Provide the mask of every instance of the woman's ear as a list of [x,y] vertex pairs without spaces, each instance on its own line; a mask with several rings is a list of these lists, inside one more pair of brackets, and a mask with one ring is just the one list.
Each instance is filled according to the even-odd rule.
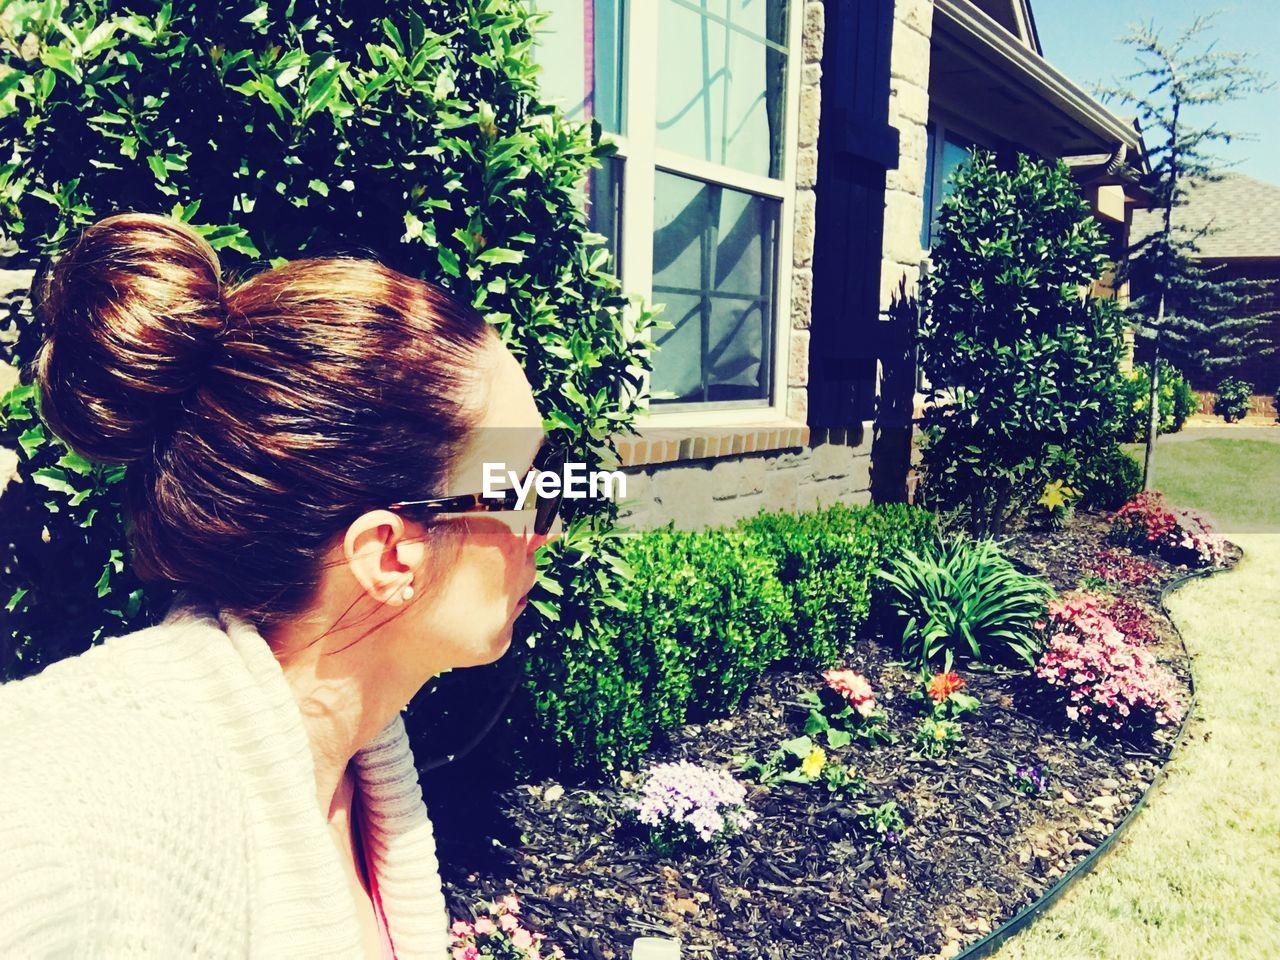
[[420,539],[411,538],[402,516],[387,510],[373,510],[361,515],[349,527],[344,538],[344,555],[353,576],[364,592],[376,602],[397,606],[407,602],[403,595],[404,588],[420,578],[425,554],[425,543]]

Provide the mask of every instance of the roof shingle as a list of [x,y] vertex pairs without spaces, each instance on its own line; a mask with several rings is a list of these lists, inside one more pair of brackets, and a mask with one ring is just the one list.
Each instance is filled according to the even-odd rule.
[[[1230,173],[1219,181],[1199,184],[1188,192],[1185,204],[1174,208],[1173,222],[1196,230],[1209,222],[1214,229],[1199,241],[1200,256],[1206,258],[1243,258],[1280,257],[1280,187],[1242,174]],[[1135,241],[1157,228],[1162,216],[1159,210],[1135,209],[1131,234]]]

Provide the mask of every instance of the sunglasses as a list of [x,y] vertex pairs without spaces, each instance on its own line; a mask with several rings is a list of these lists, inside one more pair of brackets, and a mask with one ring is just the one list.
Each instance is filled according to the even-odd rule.
[[401,501],[390,504],[389,509],[413,508],[417,512],[429,514],[466,514],[478,512],[534,511],[533,527],[535,534],[542,535],[548,533],[558,513],[563,493],[563,483],[557,484],[554,493],[544,497],[538,490],[536,475],[543,472],[561,474],[566,457],[565,451],[549,446],[544,440],[520,486],[526,486],[532,476],[536,481],[527,487],[529,494],[523,508],[518,507],[519,491],[514,487],[500,492],[497,496],[487,497],[481,493],[408,501]]

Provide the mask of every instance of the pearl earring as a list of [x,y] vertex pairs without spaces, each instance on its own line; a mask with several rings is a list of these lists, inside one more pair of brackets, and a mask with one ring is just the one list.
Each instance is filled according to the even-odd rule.
[[412,598],[414,594],[414,589],[412,585],[407,585],[403,588],[402,595],[405,600],[408,600]]

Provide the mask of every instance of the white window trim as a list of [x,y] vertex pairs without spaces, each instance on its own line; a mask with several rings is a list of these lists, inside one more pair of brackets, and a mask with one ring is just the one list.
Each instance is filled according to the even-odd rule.
[[786,420],[790,344],[796,176],[799,124],[799,105],[803,66],[802,39],[804,0],[791,0],[788,6],[788,63],[781,181],[763,177],[656,148],[656,96],[659,61],[658,3],[651,0],[630,0],[626,5],[626,47],[624,53],[624,116],[627,135],[610,137],[624,157],[620,272],[623,292],[653,303],[653,250],[656,171],[662,169],[781,200],[774,295],[773,398],[769,404],[706,405],[708,409],[669,411],[649,402],[649,373],[644,374],[643,398],[636,410],[635,427],[697,427],[780,422]]

